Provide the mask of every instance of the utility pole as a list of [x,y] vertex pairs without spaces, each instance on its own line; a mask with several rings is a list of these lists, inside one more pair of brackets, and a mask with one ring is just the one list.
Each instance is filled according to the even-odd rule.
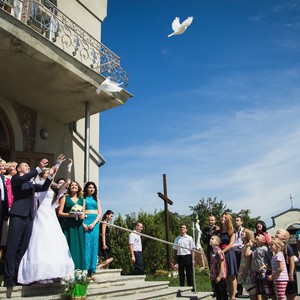
[[[158,196],[164,201],[164,210],[165,228],[165,238],[168,243],[169,241],[169,219],[168,208],[168,204],[173,205],[173,201],[168,198],[167,195],[167,189],[166,174],[163,174],[163,186],[164,194],[158,192]],[[171,262],[170,253],[170,245],[167,244],[166,246],[167,254],[167,266],[168,270],[169,270]]]

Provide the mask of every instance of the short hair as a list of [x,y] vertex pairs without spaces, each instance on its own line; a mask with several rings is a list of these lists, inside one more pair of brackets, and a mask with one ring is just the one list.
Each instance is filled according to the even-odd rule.
[[214,237],[220,245],[221,241],[222,242],[220,237],[217,235],[213,235],[210,237]]

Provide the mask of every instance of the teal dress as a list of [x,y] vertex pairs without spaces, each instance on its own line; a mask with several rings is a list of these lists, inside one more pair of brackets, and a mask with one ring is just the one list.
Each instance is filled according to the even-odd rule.
[[[62,218],[61,224],[63,232],[67,240],[73,261],[76,269],[86,270],[85,253],[84,229],[82,225],[83,220],[79,218],[77,220],[74,218]],[[75,204],[68,195],[65,198],[65,204],[63,212],[69,213],[71,209]],[[76,204],[83,206],[84,202],[83,198],[79,198]]]
[[[96,272],[98,252],[99,227],[99,222],[97,222],[97,223],[92,230],[85,231],[85,253],[86,267],[88,271],[89,275]],[[86,210],[97,210],[98,208],[98,204],[96,200],[91,196],[89,196],[85,198],[86,206]],[[98,215],[99,214],[95,214],[87,213],[86,215],[86,219],[84,220],[84,224],[88,226],[89,225],[95,221]]]

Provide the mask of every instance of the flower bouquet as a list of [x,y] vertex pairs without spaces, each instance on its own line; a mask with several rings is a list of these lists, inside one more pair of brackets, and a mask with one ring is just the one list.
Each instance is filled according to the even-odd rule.
[[76,216],[76,220],[78,220],[78,216],[83,214],[84,212],[83,207],[81,206],[82,205],[76,204],[71,208],[70,212],[71,214],[75,214]]
[[87,271],[83,271],[83,270],[78,269],[74,271],[74,278],[70,278],[70,279],[65,281],[66,286],[65,291],[63,297],[63,299],[70,300],[68,299],[77,300],[85,300],[87,295],[88,287],[90,281],[87,277]]

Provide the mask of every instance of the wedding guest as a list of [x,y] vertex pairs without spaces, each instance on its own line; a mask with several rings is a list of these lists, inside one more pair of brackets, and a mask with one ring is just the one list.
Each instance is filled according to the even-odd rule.
[[99,246],[99,250],[98,253],[99,257],[104,260],[98,265],[99,269],[103,268],[108,269],[110,264],[113,260],[113,255],[111,247],[110,238],[110,226],[106,225],[113,219],[114,215],[113,211],[109,210],[107,210],[103,216],[102,219],[103,223],[100,224]]
[[273,281],[275,289],[276,299],[279,300],[285,300],[285,292],[289,278],[285,260],[283,253],[284,243],[283,241],[277,238],[272,238],[271,240],[270,247],[273,254],[271,262],[272,266],[272,273],[268,278],[269,281]]
[[255,293],[256,299],[262,299],[264,300],[275,295],[273,282],[266,280],[271,273],[271,263],[272,253],[268,246],[267,246],[265,234],[259,233],[255,238],[255,245],[250,241],[250,247],[246,249],[246,256],[251,258],[251,267],[252,277],[255,283]]
[[[175,250],[175,256],[177,259],[177,261],[179,269],[179,276],[180,286],[184,286],[185,282],[185,275],[187,279],[187,284],[188,286],[192,286],[194,290],[193,281],[193,271],[192,254],[191,250],[196,249],[195,244],[193,238],[187,234],[187,226],[183,224],[180,228],[180,232],[181,232],[180,236],[176,237],[174,243],[173,249]],[[185,248],[178,247],[177,245],[184,247]]]
[[255,227],[256,229],[255,233],[255,237],[259,234],[263,234],[265,237],[266,241],[265,241],[267,245],[269,245],[271,240],[271,238],[268,234],[267,232],[267,228],[265,222],[261,220],[258,220],[256,223]]
[[13,201],[13,195],[11,185],[11,179],[17,172],[16,168],[17,166],[17,162],[11,161],[6,164],[6,172],[5,179],[7,190],[8,204],[8,208],[10,209],[12,205]]
[[96,272],[98,253],[99,228],[99,221],[101,217],[101,211],[100,200],[97,194],[97,187],[95,183],[90,181],[85,184],[84,188],[85,210],[86,217],[83,222],[83,226],[85,233],[85,252],[86,268],[90,277]]
[[227,273],[225,256],[223,252],[219,247],[219,246],[221,242],[220,238],[216,235],[213,235],[210,240],[210,245],[212,246],[211,257],[210,261],[211,265],[210,268],[211,272],[210,276],[212,281],[214,282],[215,294],[217,300],[227,300],[228,298],[226,287],[226,279]]
[[229,296],[230,300],[234,300],[236,296],[237,288],[237,282],[236,278],[238,274],[238,270],[235,252],[233,248],[234,242],[235,244],[236,235],[235,235],[231,217],[228,213],[224,213],[221,218],[221,223],[219,236],[222,242],[220,247],[225,255],[227,271],[227,276],[226,280],[227,284],[227,289]]
[[48,176],[43,185],[33,183],[31,180],[43,171],[41,170],[48,165],[48,159],[42,159],[37,168],[31,171],[29,165],[24,162],[20,163],[17,167],[17,174],[13,176],[11,181],[14,198],[14,201],[10,210],[10,221],[7,240],[4,270],[5,287],[11,287],[16,284],[18,268],[20,261],[27,249],[31,235],[34,216],[34,200],[33,198],[34,192],[47,191],[50,185],[52,179],[51,176],[54,172],[54,168],[50,168],[50,176]]
[[[8,218],[8,195],[5,176],[3,174],[2,169],[6,171],[5,164],[2,162],[6,162],[0,158],[0,237],[1,245],[0,254],[1,258],[3,257],[3,253],[4,253],[3,249],[6,243],[7,229],[6,222]],[[3,237],[2,234],[2,230],[3,232]]]
[[[208,226],[204,228],[202,237],[204,242],[206,245],[206,257],[208,262],[208,266],[210,269],[210,259],[211,255],[212,247],[210,244],[210,238],[214,235],[218,233],[220,229],[219,226],[216,225],[216,218],[214,215],[210,215],[208,218]],[[211,280],[211,285],[213,293],[213,296],[215,296],[214,285],[214,280]]]
[[129,247],[131,256],[131,260],[134,265],[134,271],[128,274],[132,275],[143,275],[144,273],[144,268],[142,256],[142,246],[141,237],[139,234],[143,229],[143,224],[139,222],[138,221],[135,225],[135,229],[130,233],[129,238]]
[[74,263],[76,269],[86,270],[85,255],[84,230],[83,225],[83,221],[85,217],[84,210],[85,212],[85,202],[83,197],[82,189],[77,181],[73,181],[69,186],[66,194],[61,200],[58,212],[58,216],[62,218],[61,223],[62,229],[65,236],[67,240]]
[[285,293],[287,300],[297,300],[298,289],[297,288],[297,280],[295,264],[294,256],[294,252],[292,246],[288,243],[290,236],[289,232],[287,230],[283,229],[278,229],[275,234],[275,237],[281,240],[285,243],[283,250],[284,258],[285,256],[286,265],[288,272],[288,276],[289,278]]
[[[241,216],[237,216],[235,219],[235,226],[234,224],[235,232],[235,237],[236,235],[235,241],[233,246],[234,252],[235,250],[237,265],[239,271],[240,266],[241,256],[241,250],[243,246],[242,233],[244,229],[243,224],[243,217]],[[238,283],[237,286],[237,293],[236,295],[237,297],[243,294],[243,287],[241,283]]]
[[[74,265],[67,242],[57,218],[55,208],[53,201],[55,194],[52,188],[59,189],[62,187],[52,182],[51,188],[44,192],[35,193],[35,198],[40,204],[34,220],[32,233],[28,248],[21,260],[18,273],[18,282],[22,284],[29,284],[34,282],[45,283],[51,283],[55,279],[68,277],[72,277],[74,273]],[[35,178],[35,182],[42,185],[47,175],[48,170],[45,170]],[[63,154],[58,156],[58,161],[62,162],[64,158]]]
[[253,245],[255,241],[255,239],[253,231],[248,229],[244,229],[241,233],[241,235],[243,243],[241,250],[241,257],[238,276],[237,281],[239,283],[243,286],[245,287],[246,291],[249,295],[250,300],[257,300],[255,286],[255,282],[253,281],[251,269],[251,257],[247,257],[246,254],[247,250],[249,253],[251,245]]

